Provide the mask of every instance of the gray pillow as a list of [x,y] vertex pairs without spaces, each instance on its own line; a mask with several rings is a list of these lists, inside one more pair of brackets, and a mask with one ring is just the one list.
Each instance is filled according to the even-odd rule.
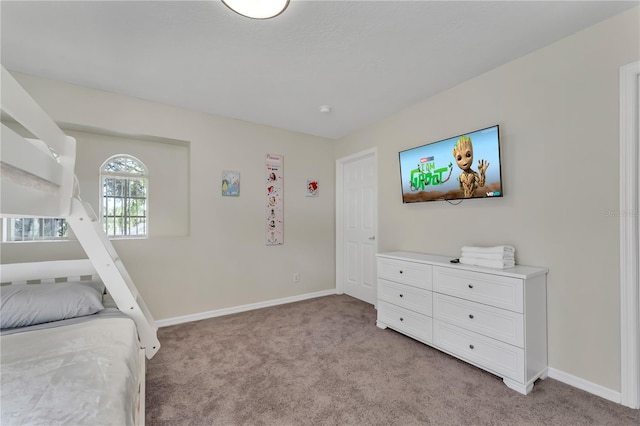
[[70,283],[80,284],[85,285],[87,285],[93,288],[101,294],[101,295],[105,293],[106,289],[105,284],[100,281],[70,281]]
[[105,286],[101,283],[79,282],[63,282],[65,283],[26,285],[0,286],[0,328],[10,328],[21,327],[93,314],[103,309],[102,298]]

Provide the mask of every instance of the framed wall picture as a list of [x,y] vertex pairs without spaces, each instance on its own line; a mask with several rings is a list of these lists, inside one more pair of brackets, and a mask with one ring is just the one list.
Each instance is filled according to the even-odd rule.
[[222,173],[222,179],[221,186],[222,196],[239,196],[240,184],[240,172],[236,171],[224,170]]
[[319,194],[319,185],[318,180],[314,179],[307,179],[305,194],[308,197],[317,197]]

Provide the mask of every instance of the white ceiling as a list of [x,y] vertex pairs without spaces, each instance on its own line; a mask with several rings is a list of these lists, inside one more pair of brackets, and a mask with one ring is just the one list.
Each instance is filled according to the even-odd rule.
[[[205,112],[329,138],[340,138],[414,103],[639,4],[639,1],[470,1],[322,1],[294,0],[283,14],[271,20],[250,20],[232,12],[219,1],[1,1],[1,63],[8,69]],[[333,107],[327,115],[318,111],[321,104]]]

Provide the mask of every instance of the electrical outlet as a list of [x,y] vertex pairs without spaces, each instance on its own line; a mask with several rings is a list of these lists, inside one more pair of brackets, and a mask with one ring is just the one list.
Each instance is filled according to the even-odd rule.
[[300,274],[297,272],[296,271],[293,275],[293,282],[295,283],[299,283],[300,281]]

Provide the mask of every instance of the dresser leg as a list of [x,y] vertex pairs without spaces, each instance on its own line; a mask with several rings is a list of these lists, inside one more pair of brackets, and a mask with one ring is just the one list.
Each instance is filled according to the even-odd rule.
[[506,386],[524,395],[526,395],[532,390],[533,386],[533,382],[529,382],[531,383],[525,385],[503,377],[503,381]]
[[377,321],[376,324],[377,327],[381,329],[386,329],[387,327],[387,325],[379,321]]

